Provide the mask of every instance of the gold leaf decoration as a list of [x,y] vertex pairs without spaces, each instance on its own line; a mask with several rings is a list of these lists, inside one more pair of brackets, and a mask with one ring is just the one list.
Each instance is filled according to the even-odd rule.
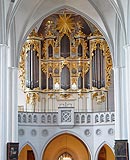
[[71,18],[71,15],[62,14],[64,15],[59,15],[59,19],[57,21],[57,31],[58,29],[60,33],[62,33],[66,34],[71,33],[71,32],[74,28],[74,25],[73,18]]

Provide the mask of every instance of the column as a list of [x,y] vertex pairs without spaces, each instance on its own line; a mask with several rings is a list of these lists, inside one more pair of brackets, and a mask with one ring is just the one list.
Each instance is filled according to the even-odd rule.
[[10,142],[12,141],[12,96],[11,98],[12,92],[12,80],[11,75],[12,77],[12,71],[11,67],[8,68],[7,79],[7,86],[8,90],[7,95],[7,141]]
[[12,89],[13,87],[12,92],[12,131],[13,129],[12,137],[12,141],[14,142],[18,142],[18,108],[17,103],[18,97],[17,90],[18,92],[17,79],[17,69],[18,71],[17,67],[12,67]]
[[127,130],[128,136],[129,150],[129,156],[130,154],[130,44],[125,46],[124,45],[125,53],[126,67],[126,96],[125,94],[126,100],[126,108],[123,109],[126,109],[127,115]]
[[7,155],[6,151],[7,135],[7,49],[8,49],[7,45],[3,44],[0,44],[0,160],[6,160],[6,153]]
[[8,121],[7,125],[8,131],[7,130],[8,136],[8,142],[18,142],[18,103],[17,105],[18,97],[18,77],[17,72],[18,70],[16,66],[17,66],[17,60],[18,56],[16,52],[16,36],[15,25],[15,21],[13,20],[11,25],[10,28],[8,43],[10,47],[8,51],[8,69],[7,86],[8,84],[7,91],[8,95],[7,97],[8,101],[7,107]]
[[8,70],[8,102],[7,106],[8,122],[7,126],[8,130],[8,141],[11,142],[18,142],[18,110],[17,103],[18,97],[17,90],[18,92],[17,85],[17,67],[9,67]]
[[127,111],[125,109],[125,67],[123,66],[115,66],[114,69],[114,94],[115,110],[115,140],[122,140],[127,139],[127,133],[126,129],[127,127],[126,123],[127,119]]

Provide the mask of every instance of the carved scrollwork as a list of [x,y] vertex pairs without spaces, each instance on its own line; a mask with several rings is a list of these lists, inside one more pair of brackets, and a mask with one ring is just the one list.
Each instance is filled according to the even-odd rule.
[[112,64],[112,60],[110,51],[108,46],[107,45],[106,43],[107,48],[106,46],[106,53],[105,51],[106,55],[105,53],[106,59],[106,89],[108,89],[111,84],[111,78]]
[[38,100],[39,102],[39,98],[40,98],[38,93],[32,92],[27,92],[26,95],[26,103],[29,104],[35,105]]
[[24,90],[25,88],[25,61],[26,53],[24,51],[24,47],[23,49],[20,56],[19,69],[19,75],[21,86]]
[[94,99],[95,97],[97,104],[100,104],[106,101],[106,96],[104,92],[100,91],[96,91],[92,93],[92,98]]

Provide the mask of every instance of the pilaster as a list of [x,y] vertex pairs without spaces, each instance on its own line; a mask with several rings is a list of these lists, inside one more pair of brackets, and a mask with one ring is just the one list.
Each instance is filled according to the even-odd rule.
[[17,96],[17,67],[8,67],[8,102],[7,109],[8,117],[7,115],[8,119],[8,133],[7,131],[8,135],[8,141],[11,142],[18,142],[18,114],[17,99],[18,99]]
[[120,140],[127,139],[127,112],[125,108],[126,104],[125,106],[125,100],[126,102],[125,97],[126,99],[125,94],[125,84],[126,86],[125,80],[126,82],[125,75],[125,67],[123,66],[118,66],[114,67],[114,93],[115,109],[115,138],[116,140]]
[[[126,98],[126,109],[127,121],[127,125],[128,139],[128,143],[130,144],[130,44],[125,46],[124,45],[125,53],[126,67],[126,95],[124,95]],[[129,146],[129,156],[130,154],[130,145]]]
[[15,25],[15,21],[13,20],[11,25],[10,28],[8,43],[10,47],[8,53],[8,59],[7,78],[7,100],[8,98],[7,105],[7,115],[8,113],[7,120],[7,134],[8,142],[18,142],[18,107],[17,103],[18,99],[17,94],[18,96],[18,85],[17,87],[18,80],[17,71],[18,73],[17,62],[16,45],[16,38]]
[[6,160],[6,150],[7,134],[7,54],[8,46],[4,44],[0,44],[0,159],[2,160]]

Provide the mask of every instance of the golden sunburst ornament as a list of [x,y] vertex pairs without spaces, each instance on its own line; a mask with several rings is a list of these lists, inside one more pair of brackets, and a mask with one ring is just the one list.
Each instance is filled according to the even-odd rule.
[[63,32],[64,34],[68,33],[72,33],[70,32],[74,29],[74,25],[73,18],[72,19],[71,15],[68,15],[64,14],[63,15],[59,15],[59,19],[57,21],[57,31],[58,29],[60,33]]

